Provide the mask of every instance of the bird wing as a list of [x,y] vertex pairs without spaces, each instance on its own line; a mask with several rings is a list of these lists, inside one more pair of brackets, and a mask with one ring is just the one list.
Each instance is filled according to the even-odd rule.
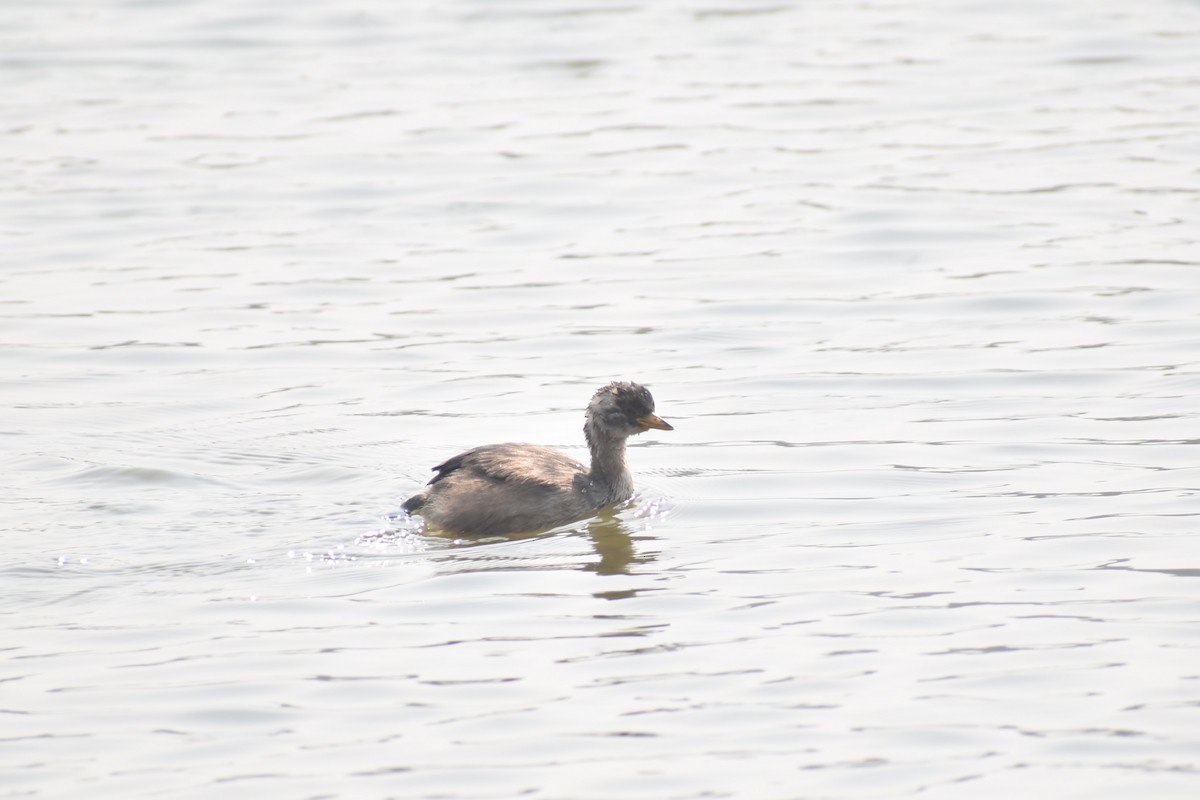
[[429,483],[434,484],[457,471],[468,471],[496,480],[555,486],[567,485],[586,470],[582,465],[564,454],[549,448],[527,444],[504,443],[481,446],[461,453],[434,467],[435,475]]

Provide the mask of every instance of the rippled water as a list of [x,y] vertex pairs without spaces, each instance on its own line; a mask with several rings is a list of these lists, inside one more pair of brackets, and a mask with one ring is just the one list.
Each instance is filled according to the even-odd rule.
[[[0,794],[7,797],[837,798],[1193,798],[1200,789],[1199,461],[1200,310],[1200,6],[1193,2],[579,3],[454,0],[441,3],[56,1],[0,9],[0,244],[2,606],[0,610]],[[593,388],[617,376],[645,381],[676,431],[643,435],[630,450],[640,498],[618,514],[534,537],[468,543],[420,536],[394,512],[438,461],[472,444],[512,439],[579,448],[582,407]]]

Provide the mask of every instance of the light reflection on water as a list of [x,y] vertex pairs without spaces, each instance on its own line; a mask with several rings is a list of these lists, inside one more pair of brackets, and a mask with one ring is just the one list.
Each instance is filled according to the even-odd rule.
[[[738,6],[443,3],[435,6],[89,4],[61,2],[7,14],[3,208],[0,325],[5,603],[0,718],[12,796],[237,796],[935,798],[1195,796],[1195,583],[1197,326],[1194,65],[1200,18],[1194,4],[831,4]],[[464,541],[422,535],[394,510],[440,460],[472,444],[519,439],[580,452],[582,407],[595,386],[621,376],[645,381],[676,431],[629,448],[639,500],[616,513],[536,536]]]

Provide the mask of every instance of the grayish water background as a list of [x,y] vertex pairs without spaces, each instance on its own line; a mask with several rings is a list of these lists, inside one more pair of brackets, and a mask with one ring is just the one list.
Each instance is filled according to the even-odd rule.
[[[0,8],[0,365],[0,526],[0,797],[876,798],[1189,798],[1200,792],[1200,547],[1196,546],[1200,370],[1200,6],[1193,2],[483,2],[49,2]],[[577,448],[587,395],[614,376],[646,381],[676,432],[644,435],[630,452],[641,497],[619,515],[539,537],[472,545],[419,538],[389,516],[441,458],[480,442],[517,439]]]

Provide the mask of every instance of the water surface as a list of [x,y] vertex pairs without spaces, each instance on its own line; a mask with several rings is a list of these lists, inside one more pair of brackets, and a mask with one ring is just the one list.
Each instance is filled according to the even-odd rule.
[[[1200,785],[1196,515],[1200,322],[1197,68],[1200,10],[1194,2],[1113,3],[509,3],[93,2],[58,1],[2,10],[0,381],[1,555],[0,794],[13,797],[780,798],[1190,798]],[[442,458],[484,441],[529,440],[581,452],[582,407],[595,387],[619,376],[646,382],[675,431],[643,435],[629,451],[640,493],[631,508],[539,536],[476,543],[417,535],[395,512]]]

